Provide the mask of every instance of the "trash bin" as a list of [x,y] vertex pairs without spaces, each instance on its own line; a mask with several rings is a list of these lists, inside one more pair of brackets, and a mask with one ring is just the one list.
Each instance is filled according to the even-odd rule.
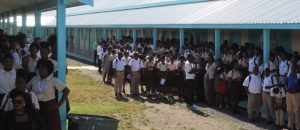
[[81,114],[69,114],[67,118],[68,118],[68,130],[117,130],[119,121],[113,118],[104,116],[87,115]]

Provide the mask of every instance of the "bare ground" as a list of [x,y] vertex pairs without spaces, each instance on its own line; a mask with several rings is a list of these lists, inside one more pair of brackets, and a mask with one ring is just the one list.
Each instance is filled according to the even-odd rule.
[[[186,108],[184,103],[179,100],[175,102],[171,102],[167,100],[163,99],[148,99],[142,96],[140,98],[134,99],[127,97],[130,100],[137,100],[144,104],[147,108],[141,113],[137,113],[133,115],[132,123],[135,128],[143,130],[236,130],[234,129],[242,130],[274,129],[273,126],[267,125],[266,126],[264,122],[253,124],[247,122],[247,117],[245,114],[246,110],[241,110],[243,114],[239,115],[232,115],[226,110],[219,111],[214,108],[208,107],[204,104],[200,103],[197,111],[192,111]],[[80,66],[82,67],[75,66],[71,66],[67,68],[79,70],[81,75],[91,78],[93,80],[99,81],[99,84],[101,84],[102,77],[97,71],[96,67],[85,65]],[[126,90],[128,94],[129,91],[129,86],[127,84]]]

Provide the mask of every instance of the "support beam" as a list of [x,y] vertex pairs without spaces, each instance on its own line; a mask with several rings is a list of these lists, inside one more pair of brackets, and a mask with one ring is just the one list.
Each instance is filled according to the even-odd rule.
[[122,33],[120,28],[117,28],[116,31],[116,42],[119,43],[120,43],[122,37]]
[[215,58],[218,59],[221,57],[221,49],[220,51],[221,47],[221,39],[220,41],[221,34],[221,30],[219,29],[215,29],[215,35],[214,39],[215,45]]
[[[66,0],[57,0],[57,25],[57,48],[58,72],[58,76],[59,80],[66,84],[66,6],[64,2]],[[62,130],[66,130],[66,103],[64,103],[60,108],[60,115]],[[59,94],[59,98],[61,98],[62,94],[60,92]]]
[[16,19],[17,15],[16,17],[16,11],[14,11],[13,14],[13,25],[12,34],[15,35],[17,34],[17,17]]
[[264,29],[263,32],[263,60],[264,64],[268,63],[270,54],[270,30],[268,29]]
[[153,39],[153,50],[156,50],[157,48],[158,32],[158,29],[154,28],[152,33]]
[[102,37],[104,40],[105,42],[107,39],[107,30],[108,29],[104,28],[102,30]]
[[78,46],[79,42],[78,38],[79,40],[78,36],[79,38],[78,32],[78,28],[74,28],[75,31],[74,34],[75,32],[74,36],[75,34],[74,39],[74,46],[75,50],[74,51],[77,56],[78,54]]
[[136,44],[137,36],[137,31],[134,27],[132,31],[132,36],[133,40],[132,43],[132,49],[133,51],[135,47],[137,43]]
[[22,23],[21,32],[25,34],[27,34],[27,29],[26,31],[27,28],[26,27],[27,15],[25,9],[22,11]]
[[180,42],[179,49],[180,53],[183,53],[184,49],[183,51],[184,47],[183,49],[184,45],[184,37],[185,39],[184,33],[184,29],[181,28],[179,32],[179,36]]
[[7,34],[9,34],[10,36],[11,32],[10,20],[10,16],[8,12],[7,15],[7,25],[6,26],[7,30]]
[[36,4],[34,15],[35,15],[35,27],[34,30],[35,28],[34,33],[34,37],[41,37],[41,11],[38,4]]

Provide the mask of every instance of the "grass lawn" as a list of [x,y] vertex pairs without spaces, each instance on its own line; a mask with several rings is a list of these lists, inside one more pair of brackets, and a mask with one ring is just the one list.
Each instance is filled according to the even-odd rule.
[[110,86],[103,85],[85,76],[81,75],[79,70],[69,70],[67,78],[67,84],[71,91],[69,98],[71,107],[71,112],[69,113],[83,114],[100,115],[105,116],[109,116],[120,120],[119,125],[119,129],[126,130],[133,130],[135,129],[132,123],[135,116],[139,116],[145,108],[145,106],[138,102],[134,101],[122,102],[115,100],[113,90]]

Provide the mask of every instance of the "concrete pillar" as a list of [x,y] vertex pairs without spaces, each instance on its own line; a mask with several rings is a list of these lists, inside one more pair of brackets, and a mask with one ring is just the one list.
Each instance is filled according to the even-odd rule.
[[17,17],[16,19],[17,15],[16,17],[16,11],[14,11],[13,14],[13,23],[12,34],[15,35],[17,34]]
[[41,37],[41,11],[38,4],[36,4],[34,15],[35,15],[35,24],[34,33],[34,37]]
[[184,37],[185,39],[184,33],[184,29],[181,28],[179,32],[180,45],[179,46],[180,53],[183,53],[184,49],[183,51],[184,47],[183,49],[184,45]]
[[159,31],[155,28],[154,28],[152,33],[153,39],[153,50],[156,50],[157,48],[158,32]]
[[[57,16],[56,23],[57,29],[57,54],[58,72],[58,76],[59,80],[65,84],[66,84],[66,5],[65,0],[57,0]],[[61,126],[62,130],[66,130],[66,103],[64,103],[60,108],[60,112]],[[40,20],[41,12],[37,10],[35,15],[39,18],[35,21],[38,22],[38,28],[35,30],[40,31]],[[62,93],[59,93],[59,98],[63,97],[62,96]],[[36,36],[39,36],[38,32]]]
[[264,29],[263,32],[263,60],[264,64],[268,63],[270,54],[270,30],[268,29]]
[[21,32],[26,34],[27,32],[27,31],[26,28],[27,30],[26,23],[27,19],[26,21],[27,17],[27,15],[25,9],[22,11],[22,23]]
[[133,37],[132,45],[132,49],[134,49],[134,47],[135,47],[137,43],[136,44],[137,36],[137,30],[134,28],[133,27],[132,34],[132,39]]
[[221,49],[220,51],[221,47],[221,43],[220,39],[221,33],[220,29],[215,29],[215,34],[214,38],[215,46],[215,58],[218,59],[221,57]]

